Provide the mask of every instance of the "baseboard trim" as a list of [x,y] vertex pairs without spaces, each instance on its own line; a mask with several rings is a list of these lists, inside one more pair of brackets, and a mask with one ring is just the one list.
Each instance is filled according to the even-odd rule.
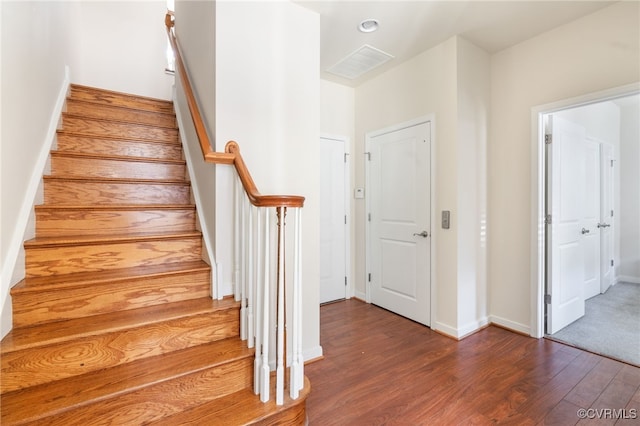
[[65,103],[70,84],[70,67],[65,66],[64,77],[50,118],[49,125],[44,142],[38,154],[35,166],[29,181],[13,234],[11,238],[6,257],[0,273],[1,280],[0,307],[3,311],[0,315],[3,319],[0,328],[0,337],[4,337],[12,328],[11,316],[5,319],[4,309],[11,287],[25,275],[23,270],[21,274],[15,270],[32,214],[49,155],[56,139],[56,134]]
[[640,284],[640,277],[629,276],[625,275],[621,275],[617,277],[616,282],[617,283],[622,282],[626,282],[636,284]]
[[505,329],[521,334],[528,335],[526,336],[531,336],[531,328],[530,326],[519,323],[503,318],[493,315],[489,315],[489,322],[498,326]]
[[303,357],[305,364],[311,362],[322,359],[324,357],[323,354],[323,350],[322,346],[319,345],[311,348],[303,349]]

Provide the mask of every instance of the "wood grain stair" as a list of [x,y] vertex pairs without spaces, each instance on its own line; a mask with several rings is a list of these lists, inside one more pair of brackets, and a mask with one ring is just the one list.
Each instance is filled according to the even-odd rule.
[[197,213],[192,197],[171,102],[86,87],[72,84],[55,147],[50,156],[50,175],[43,176],[44,204],[35,207],[36,238],[25,242],[25,278],[11,289],[14,329],[1,341],[0,423],[4,425],[31,424],[65,425],[108,424],[131,425],[156,423],[173,424],[304,424],[308,382],[300,398],[277,408],[274,403],[262,404],[252,390],[254,353],[239,337],[239,304],[231,298],[212,300],[210,266],[203,261],[202,235],[197,229]]

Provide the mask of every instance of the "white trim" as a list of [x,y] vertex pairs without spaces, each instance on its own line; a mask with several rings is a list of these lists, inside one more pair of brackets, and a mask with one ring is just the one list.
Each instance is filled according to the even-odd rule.
[[[367,303],[371,303],[371,292],[368,274],[371,269],[370,248],[370,223],[367,216],[371,209],[369,191],[371,187],[370,180],[370,167],[366,155],[370,150],[370,142],[372,138],[425,123],[430,122],[430,234],[431,245],[430,252],[430,310],[429,327],[435,327],[446,334],[455,335],[443,330],[456,330],[453,328],[435,321],[437,288],[436,261],[436,250],[437,242],[435,230],[437,226],[435,202],[436,174],[435,148],[436,142],[436,131],[435,114],[428,114],[411,120],[370,132],[365,133],[365,151],[363,157],[365,164],[365,215],[364,219],[365,225],[365,290],[364,299]],[[363,298],[359,291],[356,297]]]
[[619,275],[615,281],[617,283],[624,282],[636,284],[640,284],[640,277],[629,276],[625,275]]
[[[184,150],[186,162],[192,188],[192,192],[195,202],[197,211],[204,212],[203,208],[198,185],[198,181],[193,173],[192,155],[187,142],[187,137],[184,130],[184,122],[177,97],[176,86],[173,86],[173,94],[174,108],[181,142]],[[222,275],[215,260],[214,249],[212,245],[213,239],[205,220],[199,220],[208,259],[212,269],[211,274],[211,283],[212,297],[220,299],[225,295],[232,294],[233,290],[231,286],[223,286],[222,280],[216,279]]]
[[322,346],[319,345],[314,347],[303,350],[303,359],[304,363],[307,363],[323,357],[323,350]]
[[530,335],[537,338],[544,337],[544,302],[545,238],[544,234],[545,198],[544,172],[545,168],[545,161],[543,115],[574,107],[605,101],[640,93],[640,82],[626,85],[533,107],[531,111],[531,221],[530,228],[531,234],[531,257],[530,261],[531,269],[530,286],[531,302]]
[[525,334],[532,335],[531,329],[528,325],[519,323],[503,318],[493,315],[489,316],[489,323],[497,325],[505,328],[511,330]]
[[[17,261],[22,248],[26,230],[29,223],[36,199],[48,161],[49,155],[56,139],[56,134],[65,103],[70,84],[70,71],[69,66],[65,66],[64,75],[55,105],[51,115],[47,132],[32,173],[17,218],[17,222],[11,237],[5,260],[1,272],[1,280],[0,309],[4,308],[11,286]],[[4,337],[12,327],[12,322],[8,324],[3,324],[0,334]]]

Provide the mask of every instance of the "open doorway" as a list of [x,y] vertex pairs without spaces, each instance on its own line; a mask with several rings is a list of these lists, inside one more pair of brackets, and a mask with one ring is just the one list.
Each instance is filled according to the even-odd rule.
[[640,284],[640,186],[640,122],[639,98],[637,94],[561,108],[540,115],[545,137],[545,152],[543,172],[544,228],[544,281],[544,330],[548,337],[585,349],[635,364],[640,365]]

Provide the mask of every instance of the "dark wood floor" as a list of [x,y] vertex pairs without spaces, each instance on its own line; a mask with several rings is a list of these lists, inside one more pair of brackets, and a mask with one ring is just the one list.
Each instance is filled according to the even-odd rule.
[[[640,424],[640,368],[629,365],[545,339],[534,339],[491,326],[459,342],[436,333],[425,327],[377,307],[353,299],[321,307],[321,341],[325,359],[305,366],[305,374],[310,378],[312,390],[306,404],[310,425],[474,425],[497,424],[532,425],[542,424],[571,425],[575,424],[608,425]],[[601,418],[581,420],[578,415],[579,409],[588,409],[588,416]]]

